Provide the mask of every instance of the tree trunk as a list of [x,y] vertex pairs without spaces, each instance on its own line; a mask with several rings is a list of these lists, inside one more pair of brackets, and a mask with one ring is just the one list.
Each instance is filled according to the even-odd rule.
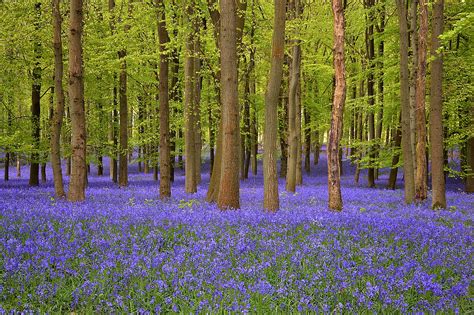
[[[281,153],[280,160],[280,172],[279,176],[284,179],[287,175],[288,165],[288,141],[289,137],[288,126],[288,94],[283,83],[280,89],[280,96],[278,101],[279,105],[278,122],[278,129],[280,141],[280,149]],[[287,54],[284,58],[284,64],[283,68],[285,68],[285,64],[288,65],[288,59]],[[285,70],[283,70],[283,77],[286,77]]]
[[399,18],[400,38],[400,97],[402,117],[401,116],[402,142],[402,148],[404,163],[403,162],[404,174],[404,183],[405,201],[408,205],[413,202],[415,193],[414,178],[414,169],[412,149],[410,107],[409,71],[408,64],[408,42],[409,38],[408,34],[406,0],[397,0],[397,5]]
[[119,130],[120,134],[119,138],[120,142],[119,151],[119,172],[118,181],[120,187],[124,187],[128,185],[128,111],[127,88],[127,69],[126,62],[124,59],[126,56],[126,49],[119,51],[118,55],[121,60],[121,69],[119,77],[119,105],[120,109],[119,118]]
[[375,92],[374,88],[375,82],[374,77],[375,65],[374,61],[375,57],[374,34],[374,27],[373,25],[374,15],[372,11],[375,4],[374,0],[366,0],[365,5],[369,11],[368,18],[368,22],[369,24],[366,29],[366,42],[368,61],[368,67],[369,71],[367,81],[367,90],[369,110],[368,114],[369,130],[368,129],[370,147],[369,148],[369,156],[368,181],[368,187],[375,187],[375,170],[374,165],[376,156],[375,153],[375,121],[374,117],[375,105]]
[[304,149],[305,157],[304,164],[305,172],[310,175],[311,169],[311,163],[310,159],[311,153],[311,119],[307,103],[304,107],[304,115],[303,113],[304,121]]
[[82,45],[81,41],[83,26],[83,0],[70,0],[70,23],[69,46],[69,92],[71,115],[71,131],[72,135],[71,139],[72,153],[72,168],[68,196],[69,201],[81,201],[85,199],[86,154],[86,126],[84,108],[83,72],[82,55]]
[[415,198],[419,203],[427,198],[427,169],[426,165],[427,161],[426,154],[426,128],[425,105],[425,88],[426,64],[427,44],[428,22],[428,6],[425,0],[420,0],[420,27],[418,41],[418,60],[417,69],[416,92],[416,134],[417,138],[416,149],[416,165],[417,163],[415,181]]
[[346,92],[345,70],[344,51],[344,27],[345,29],[344,13],[342,5],[342,0],[332,0],[332,8],[334,16],[334,47],[333,51],[334,57],[335,82],[330,131],[327,151],[328,155],[328,173],[329,209],[338,211],[342,210],[343,205],[342,201],[340,185],[340,172],[339,151],[340,141],[342,134],[343,114]]
[[[289,73],[288,104],[288,158],[286,178],[286,191],[291,192],[295,192],[296,186],[297,160],[298,152],[297,116],[298,98],[298,88],[300,76],[301,54],[300,40],[291,40],[293,46]],[[295,20],[299,10],[297,0],[293,1],[290,1],[290,13]]]
[[170,40],[166,26],[165,13],[165,6],[162,0],[156,0],[158,8],[158,12],[157,16],[158,22],[158,30],[160,54],[159,79],[159,90],[160,136],[160,153],[159,157],[160,161],[160,180],[159,193],[161,199],[169,198],[171,195],[170,168],[170,146],[169,123],[169,98],[168,75],[169,69],[167,48],[166,46]]
[[36,18],[34,23],[35,31],[35,40],[34,47],[35,63],[32,74],[32,94],[31,101],[32,99],[31,114],[32,114],[31,121],[32,126],[33,152],[31,156],[29,186],[39,186],[39,162],[40,128],[40,117],[41,79],[41,73],[42,71],[40,62],[42,51],[41,43],[38,37],[39,36],[41,17],[41,2],[37,2],[35,5],[35,10]]
[[[398,172],[398,167],[396,166],[399,162],[400,156],[398,153],[393,156],[392,161],[392,165],[389,176],[387,188],[392,190],[396,189],[396,184]],[[394,135],[394,147],[398,149],[400,147],[402,138],[401,127],[397,127],[395,132]]]
[[221,71],[221,91],[223,138],[222,139],[222,167],[217,204],[220,209],[236,209],[240,208],[239,194],[239,160],[235,157],[239,156],[239,136],[240,126],[238,96],[237,57],[237,19],[236,4],[235,0],[221,0],[220,5],[221,12],[220,27],[221,51],[220,49]]
[[56,105],[53,115],[51,133],[51,160],[55,193],[57,197],[61,198],[65,197],[64,187],[62,173],[60,151],[60,138],[64,112],[64,104],[65,100],[63,86],[62,87],[63,73],[63,58],[61,32],[62,19],[60,9],[60,0],[53,0],[53,42],[54,54],[55,70],[54,79],[55,83],[54,90],[56,94]]
[[[302,120],[301,113],[302,110],[301,105],[301,78],[299,78],[297,87],[296,106],[297,111],[296,112],[296,124],[297,146],[296,169],[296,185],[302,185],[303,180],[302,179],[302,147],[301,124]],[[300,55],[300,62],[301,60],[301,53]]]
[[[194,128],[194,134],[195,138],[194,142],[195,146],[195,151],[194,160],[195,166],[194,166],[196,185],[201,184],[201,166],[202,144],[201,117],[201,107],[200,109],[202,80],[201,71],[201,61],[199,57],[194,57],[193,80],[194,84],[193,101]],[[195,20],[194,35],[194,54],[198,54],[201,49],[200,45],[199,32],[199,23]]]
[[445,187],[444,164],[443,110],[442,88],[443,68],[443,62],[442,55],[437,51],[440,47],[440,41],[439,37],[443,32],[444,0],[437,0],[433,5],[433,11],[431,55],[435,58],[431,63],[431,71],[430,124],[431,158],[432,160],[431,166],[432,180],[432,209],[442,208],[446,208],[446,194]]
[[278,120],[277,116],[278,110],[278,101],[283,73],[284,49],[285,38],[286,6],[286,0],[274,0],[274,25],[272,39],[272,52],[271,67],[265,95],[265,115],[264,138],[263,168],[264,174],[264,207],[267,211],[276,212],[279,208],[278,180],[277,173],[277,132]]
[[408,14],[410,20],[409,24],[411,29],[409,33],[409,44],[412,48],[409,50],[410,62],[409,67],[411,67],[409,74],[409,83],[410,117],[410,132],[412,151],[412,156],[414,173],[416,174],[417,169],[416,158],[416,86],[418,55],[417,53],[418,41],[417,19],[418,15],[418,0],[412,0],[411,3],[410,12],[406,14]]
[[[196,144],[195,142],[196,138],[195,134],[196,130],[196,126],[194,110],[194,104],[195,100],[194,96],[195,90],[194,86],[195,74],[194,47],[194,35],[192,31],[187,35],[186,44],[185,67],[184,69],[185,83],[184,99],[185,103],[184,111],[185,109],[185,187],[186,193],[193,193],[197,192],[196,164]],[[188,20],[190,24],[193,23],[194,15],[193,7],[190,5],[187,10]]]

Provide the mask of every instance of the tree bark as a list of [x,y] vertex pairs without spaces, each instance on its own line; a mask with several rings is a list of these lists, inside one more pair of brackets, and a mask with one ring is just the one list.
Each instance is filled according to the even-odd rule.
[[84,108],[83,72],[82,45],[81,41],[83,28],[83,0],[70,0],[70,23],[69,46],[69,93],[71,113],[71,131],[72,135],[71,139],[72,153],[72,168],[68,196],[69,201],[81,201],[85,199],[86,153],[86,126]]
[[222,141],[222,157],[221,174],[217,204],[220,209],[236,209],[240,208],[239,193],[239,161],[237,157],[239,153],[240,120],[239,115],[237,69],[237,11],[235,0],[221,0],[220,5],[221,12],[220,27],[221,48],[220,52],[221,60],[221,93],[223,134]]
[[160,178],[159,193],[161,199],[169,198],[171,195],[170,168],[170,146],[169,123],[169,96],[168,77],[169,69],[167,48],[166,46],[170,40],[166,26],[165,13],[165,6],[163,0],[156,0],[158,8],[157,16],[158,22],[158,31],[160,55],[159,78],[159,89],[160,135]]
[[51,161],[53,173],[53,177],[55,192],[56,196],[61,198],[65,197],[64,187],[62,174],[60,150],[60,138],[64,112],[64,104],[65,100],[63,86],[62,87],[63,73],[63,58],[61,32],[62,19],[60,9],[60,0],[53,0],[53,43],[55,67],[54,82],[54,90],[56,94],[56,100],[55,109],[53,114],[51,136]]
[[375,170],[374,165],[376,156],[375,155],[375,144],[374,146],[375,138],[375,117],[374,113],[375,109],[375,91],[374,87],[375,83],[374,77],[375,65],[374,61],[375,57],[374,34],[374,25],[373,27],[374,14],[371,12],[375,4],[375,0],[366,0],[365,3],[367,9],[369,10],[368,19],[367,18],[369,24],[366,29],[366,42],[368,61],[368,67],[369,71],[367,81],[367,90],[369,110],[368,118],[369,126],[369,144],[370,142],[369,152],[370,162],[368,170],[368,187],[375,187]]
[[119,144],[119,162],[118,182],[120,187],[124,187],[128,185],[128,111],[127,88],[127,69],[126,62],[124,59],[126,56],[126,49],[119,51],[119,59],[121,59],[121,69],[119,77],[119,106],[120,110],[119,115]]
[[426,65],[427,44],[428,22],[428,6],[425,0],[420,0],[420,27],[418,39],[418,60],[417,69],[416,92],[416,135],[417,139],[416,148],[416,165],[417,163],[415,181],[415,198],[419,203],[427,198],[427,169],[426,146],[426,128],[425,105],[425,88]]
[[307,103],[304,107],[304,115],[303,113],[304,121],[304,149],[305,157],[304,164],[305,172],[308,174],[312,173],[311,172],[311,163],[310,159],[311,153],[311,117],[309,111],[309,110]]
[[[196,127],[194,109],[194,104],[195,100],[194,95],[195,91],[194,84],[195,74],[194,47],[194,35],[191,31],[187,36],[186,43],[186,50],[184,71],[185,83],[184,100],[185,104],[184,108],[185,112],[185,187],[186,193],[193,193],[197,192],[196,164],[196,135],[195,137]],[[191,25],[193,18],[194,11],[191,5],[190,5],[187,10],[188,21]]]
[[437,0],[433,5],[433,11],[431,55],[435,58],[431,63],[431,71],[430,124],[431,157],[432,189],[432,209],[442,208],[446,208],[446,195],[445,186],[444,163],[444,144],[443,121],[443,106],[442,89],[443,67],[443,59],[442,54],[437,51],[441,46],[439,37],[443,32],[443,28],[444,0]]
[[345,66],[344,55],[344,35],[345,29],[344,12],[342,4],[342,0],[332,0],[332,8],[334,16],[334,47],[333,52],[334,56],[335,82],[330,131],[327,151],[328,155],[328,175],[329,209],[338,211],[342,210],[343,205],[340,186],[340,171],[339,152],[340,140],[342,135],[343,119],[343,112],[346,94]]
[[286,6],[286,0],[274,0],[274,25],[272,39],[272,52],[271,67],[265,95],[265,115],[264,138],[263,168],[264,174],[264,207],[267,211],[276,212],[279,208],[278,180],[277,169],[277,130],[278,120],[277,116],[278,110],[278,101],[283,73],[284,49],[285,38]]
[[[387,188],[392,190],[396,189],[396,184],[398,172],[398,167],[396,166],[399,162],[400,156],[398,153],[393,156],[392,161],[392,165],[389,176]],[[402,138],[401,127],[397,127],[395,132],[394,135],[394,147],[398,149],[400,147]]]
[[404,162],[403,166],[404,170],[404,183],[405,203],[409,204],[413,202],[415,194],[414,175],[414,169],[412,149],[411,127],[410,124],[410,98],[409,79],[408,56],[408,42],[409,38],[408,33],[406,0],[397,0],[397,4],[399,20],[400,36],[400,95],[402,118],[401,116],[402,136],[402,149]]
[[[286,179],[286,190],[289,192],[295,192],[296,188],[297,159],[298,153],[297,117],[298,90],[299,80],[300,79],[301,51],[299,40],[292,40],[291,43],[293,46],[289,74],[290,78],[288,92],[288,157]],[[290,13],[293,19],[296,19],[299,9],[297,0],[290,1]]]
[[35,2],[35,10],[36,18],[34,23],[35,31],[35,37],[34,50],[35,62],[32,74],[32,95],[31,99],[32,101],[31,112],[32,116],[31,118],[33,145],[33,152],[31,155],[30,173],[29,184],[31,186],[39,186],[39,156],[40,134],[40,115],[41,111],[40,109],[41,87],[41,73],[42,71],[40,62],[42,51],[41,43],[38,37],[39,36],[41,16],[41,2]]

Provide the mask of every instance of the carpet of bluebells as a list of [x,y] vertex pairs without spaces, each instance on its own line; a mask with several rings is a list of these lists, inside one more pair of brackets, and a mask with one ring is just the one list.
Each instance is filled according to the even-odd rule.
[[[131,166],[130,186],[121,189],[111,183],[108,176],[97,177],[93,166],[86,202],[73,204],[54,198],[50,169],[47,182],[36,188],[30,188],[26,179],[13,177],[9,183],[0,182],[0,313],[22,311],[57,313],[202,313],[230,312],[259,313],[346,313],[440,312],[473,313],[473,238],[474,196],[462,192],[462,182],[449,181],[447,197],[449,209],[440,211],[430,210],[430,200],[420,205],[403,205],[403,189],[385,190],[388,170],[382,171],[375,190],[367,188],[363,172],[359,186],[353,182],[353,168],[346,163],[343,178],[344,211],[336,214],[327,210],[326,163],[323,158],[293,195],[284,191],[284,180],[280,182],[281,209],[276,215],[263,212],[263,184],[261,167],[257,176],[241,182],[241,210],[221,212],[215,206],[204,201],[209,179],[207,168],[203,169],[203,181],[195,195],[184,194],[184,179],[182,171],[177,172],[171,200],[163,202],[158,199],[158,185],[151,174],[138,174],[135,164]],[[25,165],[22,174],[29,174]]]

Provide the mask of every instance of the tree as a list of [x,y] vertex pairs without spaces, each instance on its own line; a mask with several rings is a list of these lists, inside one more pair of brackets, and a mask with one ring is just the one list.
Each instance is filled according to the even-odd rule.
[[[121,60],[121,68],[119,76],[119,149],[119,161],[118,180],[119,186],[124,187],[128,185],[128,125],[129,121],[128,110],[127,83],[127,63],[125,59],[127,52],[126,48],[122,48],[118,53],[119,60]],[[127,23],[124,27],[125,32],[129,31],[130,25]]]
[[65,100],[63,86],[62,87],[63,71],[63,58],[61,32],[62,19],[60,9],[60,0],[53,0],[52,4],[53,22],[53,43],[55,67],[54,81],[55,84],[54,89],[56,96],[56,103],[51,126],[51,161],[53,172],[53,177],[56,197],[65,197],[62,174],[60,150],[60,138],[64,112],[64,104]]
[[39,32],[41,27],[41,2],[35,2],[35,20],[34,24],[35,30],[35,36],[34,49],[35,61],[32,73],[32,89],[31,100],[32,104],[31,109],[32,136],[33,140],[33,152],[31,158],[29,184],[31,186],[39,186],[39,163],[40,129],[40,119],[41,109],[40,105],[41,93],[41,74],[42,70],[40,62],[42,51],[42,47],[39,36]]
[[[186,36],[186,50],[184,70],[185,82],[184,98],[185,124],[185,154],[186,158],[185,169],[185,188],[187,193],[195,193],[197,190],[196,161],[196,134],[196,116],[194,111],[195,95],[195,81],[196,77],[195,72],[195,51],[194,36],[193,32],[189,32]],[[187,16],[190,24],[194,23],[193,19],[194,11],[193,6],[191,3],[187,9]]]
[[[374,113],[375,101],[375,91],[374,87],[375,83],[374,75],[375,67],[374,58],[375,60],[374,29],[374,15],[373,8],[375,4],[375,0],[365,0],[365,6],[369,11],[367,20],[369,24],[367,25],[366,32],[366,41],[368,64],[367,92],[368,96],[369,110],[368,118],[369,126],[369,142],[373,143],[375,140],[375,117]],[[375,161],[374,145],[372,143],[369,150],[370,160],[370,165],[368,169],[368,187],[375,187],[375,169],[373,165]]]
[[81,201],[85,199],[86,171],[86,136],[84,102],[83,66],[82,47],[83,17],[83,0],[70,0],[70,15],[69,38],[69,93],[71,116],[71,125],[72,167],[68,195],[69,201]]
[[443,33],[443,26],[444,0],[437,0],[433,6],[432,38],[431,53],[435,58],[431,63],[431,70],[430,125],[431,158],[432,186],[432,208],[446,208],[445,176],[444,173],[444,158],[443,105],[442,84],[443,74],[443,63],[442,54],[438,51],[440,48],[440,40],[439,36]]
[[220,5],[221,14],[220,23],[220,36],[221,81],[222,123],[223,130],[222,141],[221,179],[219,185],[219,191],[217,203],[220,209],[236,209],[240,208],[239,193],[239,158],[239,139],[240,121],[239,114],[237,72],[237,13],[235,0],[221,0]]
[[163,0],[157,0],[158,12],[157,16],[158,20],[158,30],[160,54],[159,85],[160,118],[160,198],[167,198],[171,196],[170,171],[170,146],[169,123],[169,99],[168,76],[169,69],[168,64],[168,55],[166,46],[170,40],[166,27],[165,14],[165,8]]
[[404,164],[403,163],[404,173],[404,182],[405,202],[410,205],[414,200],[415,194],[414,173],[414,169],[411,137],[410,118],[410,103],[409,80],[408,57],[408,47],[407,4],[406,0],[397,0],[397,5],[399,20],[400,44],[400,97],[402,117],[401,116],[402,134],[402,148]]
[[345,66],[344,53],[344,33],[345,29],[344,12],[342,4],[342,0],[332,0],[332,8],[334,16],[334,41],[333,58],[335,74],[335,83],[331,119],[331,125],[329,133],[328,148],[327,147],[328,157],[328,180],[329,202],[329,209],[338,211],[342,210],[343,205],[340,186],[340,159],[339,152],[340,142],[342,135],[343,112],[346,94]]
[[417,201],[424,201],[427,197],[427,171],[426,148],[426,128],[425,105],[425,90],[426,62],[427,44],[428,22],[428,6],[425,0],[420,0],[420,27],[418,35],[418,52],[416,91],[415,97],[416,107],[416,164],[415,189],[415,197]]
[[264,138],[263,170],[264,174],[264,207],[267,211],[276,212],[279,208],[278,181],[277,166],[277,148],[278,108],[278,101],[283,73],[285,33],[286,11],[286,0],[274,0],[274,23],[272,39],[272,53],[271,66],[265,96],[265,115]]

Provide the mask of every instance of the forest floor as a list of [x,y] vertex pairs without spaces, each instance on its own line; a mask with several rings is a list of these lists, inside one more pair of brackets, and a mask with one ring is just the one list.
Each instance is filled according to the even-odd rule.
[[365,172],[361,173],[360,184],[354,184],[352,166],[345,164],[342,189],[344,208],[341,214],[327,211],[327,179],[326,162],[323,156],[310,175],[304,174],[304,183],[294,195],[284,191],[284,179],[280,180],[280,210],[276,215],[263,212],[263,182],[260,165],[258,175],[241,182],[241,210],[222,212],[204,201],[208,183],[208,166],[204,166],[202,182],[194,195],[185,195],[183,171],[178,170],[172,188],[172,198],[164,203],[158,199],[158,184],[151,174],[138,173],[136,164],[131,166],[128,188],[119,188],[111,182],[108,175],[99,178],[94,167],[90,176],[86,202],[73,204],[54,198],[51,171],[48,167],[48,181],[35,188],[28,187],[27,166],[23,167],[24,178],[13,177],[8,183],[0,182],[0,314],[10,310],[58,313],[158,313],[162,312],[203,313],[227,312],[290,313],[298,312],[341,313],[441,311],[473,313],[473,284],[474,195],[463,194],[461,182],[449,180],[447,194],[448,210],[431,211],[429,200],[420,205],[404,205],[400,179],[397,190],[385,190],[388,170],[383,170],[375,188],[366,188]]

